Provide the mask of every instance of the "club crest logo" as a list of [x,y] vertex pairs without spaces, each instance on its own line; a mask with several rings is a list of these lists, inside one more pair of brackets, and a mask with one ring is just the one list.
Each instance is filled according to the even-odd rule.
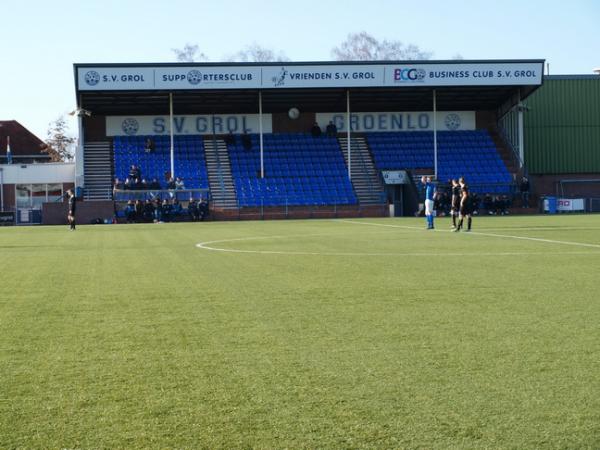
[[461,125],[461,119],[459,115],[454,113],[452,113],[447,115],[444,122],[448,130],[452,130],[453,131],[459,129]]
[[133,118],[128,118],[124,120],[123,120],[121,128],[126,135],[136,135],[139,129],[139,124],[137,120]]
[[92,70],[87,72],[84,77],[85,82],[90,86],[94,86],[98,84],[100,81],[100,74],[97,72]]
[[188,82],[193,85],[196,85],[200,83],[202,79],[202,75],[200,71],[194,69],[188,72],[187,77]]

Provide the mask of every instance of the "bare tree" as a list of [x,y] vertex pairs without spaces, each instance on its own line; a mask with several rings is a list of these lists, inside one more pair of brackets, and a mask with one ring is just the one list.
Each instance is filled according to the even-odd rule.
[[186,43],[184,47],[181,49],[172,48],[171,50],[175,53],[178,62],[186,62],[205,61],[208,59],[206,55],[199,51],[199,45],[195,44]]
[[454,60],[464,60],[464,57],[459,53],[457,53],[453,55],[451,59]]
[[340,61],[366,61],[389,60],[425,60],[431,58],[433,52],[424,51],[414,44],[405,44],[400,41],[394,40],[389,41],[387,40],[380,41],[373,36],[364,31],[357,33],[350,33],[345,41],[341,43],[338,47],[334,47],[331,52],[334,59]]
[[276,53],[274,50],[263,47],[256,43],[247,46],[243,49],[233,55],[226,58],[226,60],[233,62],[285,62],[290,60],[283,52]]
[[54,121],[49,124],[49,128],[47,132],[47,137],[45,141],[46,146],[42,151],[49,154],[53,162],[69,161],[73,160],[74,156],[73,148],[76,138],[68,134],[68,125],[63,114]]

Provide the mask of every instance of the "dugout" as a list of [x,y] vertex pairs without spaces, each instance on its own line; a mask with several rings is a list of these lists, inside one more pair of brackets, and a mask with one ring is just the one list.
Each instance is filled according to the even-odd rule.
[[[316,206],[327,206],[327,201],[349,200],[345,204],[337,203],[336,215],[345,208],[346,214],[388,214],[382,170],[409,170],[416,175],[427,174],[440,177],[469,168],[465,155],[456,165],[451,159],[453,151],[473,145],[471,154],[478,155],[477,144],[493,148],[501,166],[480,167],[489,160],[484,158],[473,161],[473,174],[492,185],[498,183],[494,168],[502,169],[504,189],[521,174],[524,148],[522,101],[542,85],[544,60],[525,60],[237,63],[98,64],[74,64],[74,71],[79,123],[80,145],[77,150],[76,183],[88,201],[113,201],[112,181],[122,165],[120,151],[140,144],[149,135],[168,151],[168,159],[161,158],[165,171],[175,176],[188,166],[178,166],[178,158],[193,157],[194,145],[202,146],[205,169],[197,186],[210,192],[214,207],[224,213],[260,207],[264,218],[264,208],[309,207],[289,200],[313,200]],[[312,146],[306,135],[316,121],[324,130],[330,121],[338,127],[330,150],[341,153],[346,179],[342,179],[337,166],[328,159],[319,162],[319,148],[306,160],[274,161],[273,154],[280,148],[302,151]],[[255,158],[246,168],[243,154],[238,158],[233,147],[221,147],[229,133],[238,134],[245,132],[252,136]],[[516,107],[518,111],[516,140],[507,140],[501,119]],[[391,148],[393,156],[403,152],[407,139],[414,158],[400,162],[378,158]],[[307,184],[302,180],[311,180],[316,189],[297,192],[295,184]],[[327,183],[330,177],[340,184],[349,183],[347,191]],[[302,175],[287,180],[285,171],[293,169]],[[321,182],[325,192],[333,190],[338,197],[321,195]],[[456,142],[453,132],[462,139]],[[178,157],[178,146],[184,149]]]

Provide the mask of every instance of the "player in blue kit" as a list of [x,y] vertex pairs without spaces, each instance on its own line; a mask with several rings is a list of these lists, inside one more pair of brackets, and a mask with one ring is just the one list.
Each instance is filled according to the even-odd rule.
[[427,222],[427,229],[434,229],[434,202],[435,186],[432,182],[431,177],[422,176],[421,181],[425,188],[425,214]]

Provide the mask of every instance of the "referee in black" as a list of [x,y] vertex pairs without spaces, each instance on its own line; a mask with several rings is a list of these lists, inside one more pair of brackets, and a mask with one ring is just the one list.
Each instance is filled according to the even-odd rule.
[[463,226],[463,222],[465,217],[467,217],[467,229],[464,231],[471,232],[472,216],[472,201],[469,189],[463,177],[460,177],[459,182],[461,195],[460,204],[460,218],[457,229],[452,230],[456,232],[460,231]]
[[69,197],[68,200],[68,214],[67,218],[70,226],[70,230],[73,231],[76,229],[76,221],[75,217],[76,209],[76,198],[73,189],[68,189],[67,193]]
[[452,222],[453,224],[452,229],[457,229],[457,217],[459,213],[460,208],[461,194],[461,189],[459,184],[456,179],[451,179],[451,210]]

